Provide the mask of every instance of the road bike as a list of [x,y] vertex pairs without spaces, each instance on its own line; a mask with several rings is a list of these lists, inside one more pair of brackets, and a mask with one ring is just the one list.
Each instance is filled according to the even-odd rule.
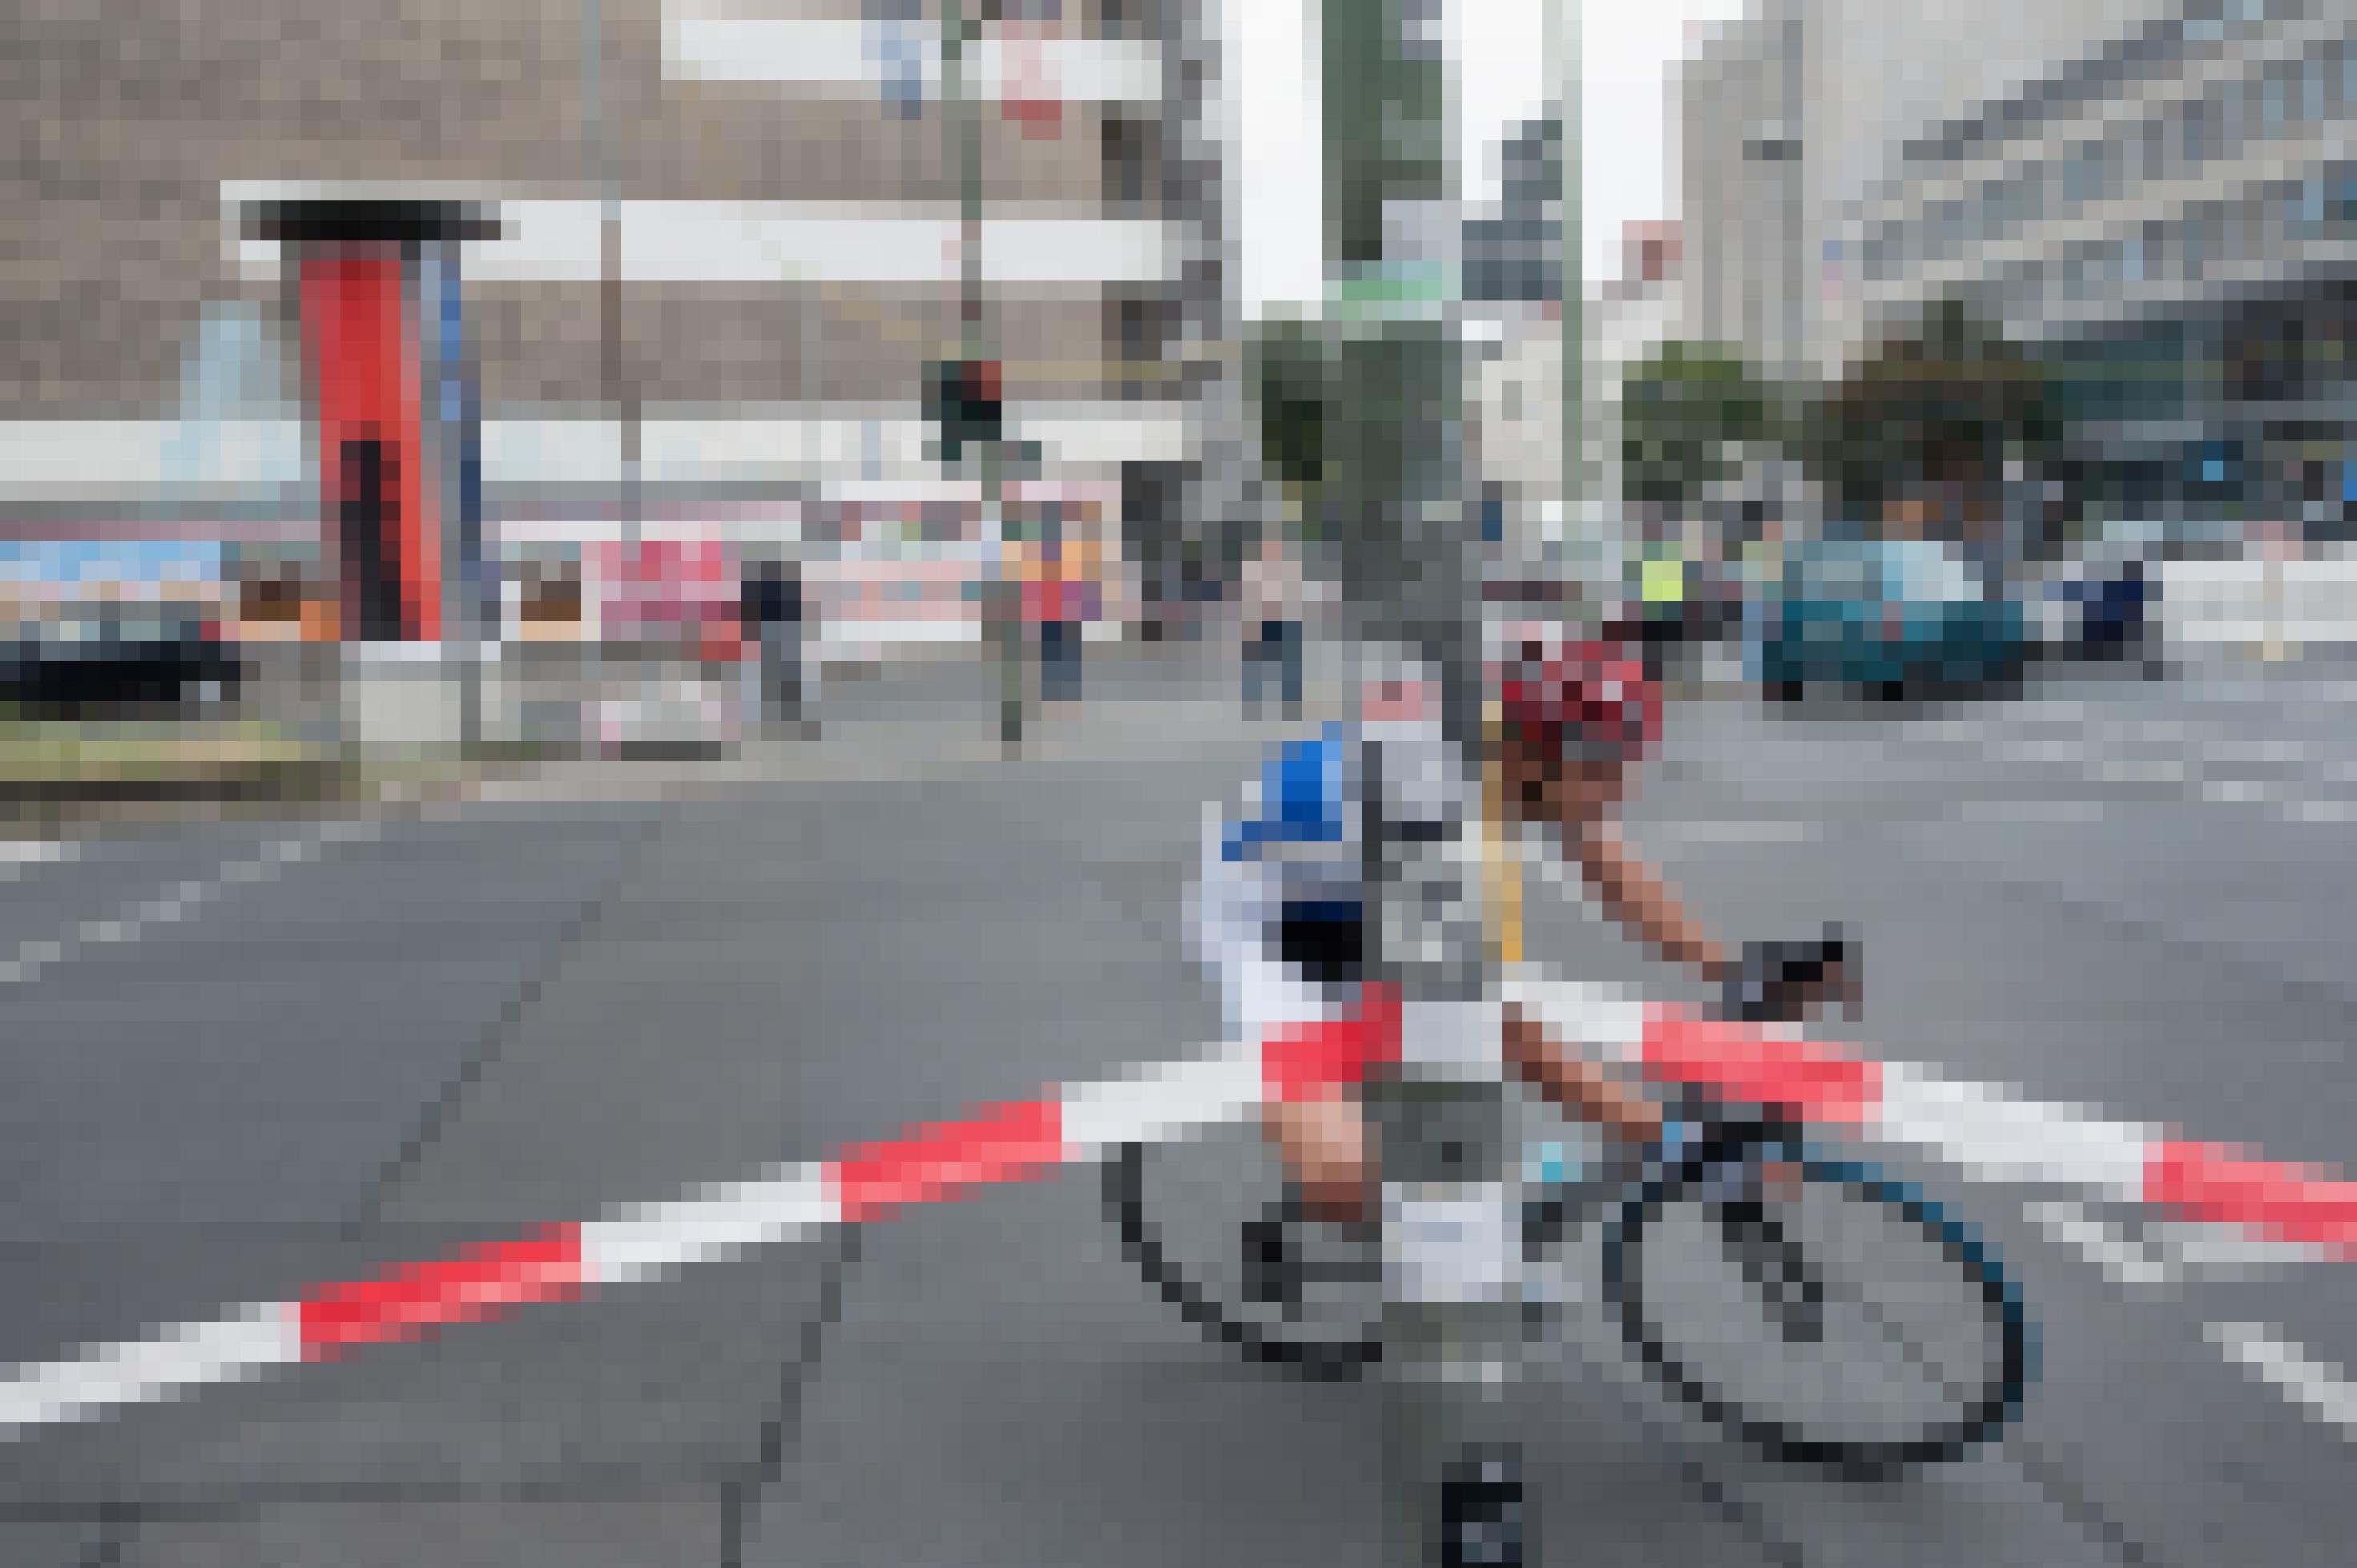
[[[1718,1104],[1689,1091],[1674,1101],[1675,1122],[1692,1133],[1674,1155],[1636,1163],[1607,1153],[1593,1131],[1555,1121],[1533,1099],[1516,1102],[1522,1172],[1483,1222],[1519,1242],[1523,1321],[1534,1335],[1558,1325],[1566,1308],[1598,1294],[1623,1354],[1679,1404],[1773,1461],[1874,1480],[1957,1459],[2002,1432],[2018,1413],[2034,1373],[2034,1337],[2018,1292],[1993,1250],[1940,1204],[1870,1163],[1819,1143],[1788,1116]],[[1315,1381],[1355,1378],[1381,1360],[1383,1306],[1394,1283],[1379,1248],[1324,1246],[1284,1195],[1281,1171],[1257,1127],[1246,1125],[1160,1145],[1128,1145],[1105,1163],[1103,1195],[1127,1256],[1188,1321],[1249,1359]],[[1268,1288],[1266,1244],[1279,1233],[1291,1240],[1291,1288]]]

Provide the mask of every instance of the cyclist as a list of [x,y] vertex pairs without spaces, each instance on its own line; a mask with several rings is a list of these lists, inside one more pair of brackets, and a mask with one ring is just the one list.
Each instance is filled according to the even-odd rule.
[[[1627,849],[1615,821],[1661,725],[1660,692],[1620,639],[1578,638],[1547,623],[1520,622],[1497,628],[1487,650],[1485,689],[1500,719],[1491,757],[1508,827],[1542,829],[1616,921],[1658,952],[1722,988],[1729,1011],[1749,1018],[1792,1016],[1845,984],[1846,949],[1836,936],[1808,944],[1752,944],[1733,954],[1696,926],[1659,875]],[[1351,725],[1329,725],[1318,737],[1286,743],[1271,760],[1240,813],[1212,813],[1194,923],[1202,958],[1220,979],[1229,1029],[1246,1038],[1331,1016],[1353,997],[1367,944],[1356,806],[1350,797]],[[1317,1097],[1269,1106],[1264,1121],[1287,1167],[1301,1215],[1366,1236],[1376,1180],[1365,1126],[1353,1091],[1337,1089]],[[1510,1007],[1503,1016],[1505,1060],[1553,1104],[1640,1149],[1652,1149],[1665,1134],[1662,1112]],[[1361,720],[1393,716],[1437,701],[1433,688],[1389,683],[1361,694]],[[1261,1229],[1246,1243],[1253,1250],[1284,1244]]]

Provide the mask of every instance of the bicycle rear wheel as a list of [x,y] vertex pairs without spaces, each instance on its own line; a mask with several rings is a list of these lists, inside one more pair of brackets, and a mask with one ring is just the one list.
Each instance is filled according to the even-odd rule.
[[1316,1381],[1346,1380],[1360,1376],[1381,1358],[1382,1283],[1379,1272],[1311,1271],[1294,1306],[1254,1301],[1246,1278],[1245,1227],[1275,1211],[1285,1194],[1282,1170],[1257,1126],[1212,1129],[1168,1144],[1126,1146],[1104,1162],[1103,1197],[1126,1255],[1161,1295],[1213,1340],[1234,1348],[1248,1359]]
[[1602,1258],[1607,1295],[1625,1341],[1649,1374],[1704,1417],[1776,1462],[1820,1467],[1856,1478],[1878,1478],[1956,1458],[1998,1434],[2017,1414],[2033,1372],[2031,1337],[2018,1292],[1977,1236],[1919,1193],[1863,1165],[1816,1159],[1797,1144],[1771,1137],[1744,1148],[1738,1184],[1693,1163],[1655,1191],[1631,1198],[1606,1231]]

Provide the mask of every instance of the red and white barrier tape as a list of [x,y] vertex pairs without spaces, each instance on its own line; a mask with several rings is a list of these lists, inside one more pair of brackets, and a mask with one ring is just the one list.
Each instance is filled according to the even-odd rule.
[[[737,1183],[393,1270],[371,1279],[322,1285],[295,1301],[244,1306],[212,1321],[163,1327],[138,1340],[91,1348],[70,1360],[18,1367],[0,1381],[0,1441],[282,1366],[331,1359],[351,1347],[398,1340],[528,1304],[572,1298],[595,1286],[634,1283],[773,1244],[1099,1158],[1125,1144],[1167,1142],[1192,1129],[1242,1120],[1261,1105],[1351,1082],[1398,1054],[1400,1015],[1395,999],[1375,993],[1360,1016],[1013,1102]],[[2097,1121],[1779,1032],[1712,1023],[1626,1000],[1603,988],[1550,981],[1525,966],[1506,984],[1506,994],[1564,1037],[1607,1052],[1658,1081],[1693,1084],[1928,1148],[1988,1177],[2070,1186],[2156,1206],[2175,1218],[2234,1227],[2316,1256],[2357,1256],[2357,1183],[2169,1138],[2151,1128]]]
[[1941,1078],[1920,1066],[1867,1058],[1846,1047],[1806,1038],[1796,1031],[1725,1023],[1618,997],[1598,987],[1546,980],[1527,966],[1506,983],[1505,994],[1563,1036],[1603,1051],[1658,1083],[1694,1085],[1738,1101],[1785,1106],[1810,1122],[1847,1126],[1865,1135],[1925,1149],[1981,1179],[2070,1188],[2107,1200],[2145,1206],[2167,1219],[2229,1229],[2283,1255],[2336,1259],[2357,1257],[2357,1184],[2324,1169],[2257,1160],[2228,1145],[2185,1141],[2161,1126],[2099,1119],[2074,1106],[2036,1102],[1996,1087]]

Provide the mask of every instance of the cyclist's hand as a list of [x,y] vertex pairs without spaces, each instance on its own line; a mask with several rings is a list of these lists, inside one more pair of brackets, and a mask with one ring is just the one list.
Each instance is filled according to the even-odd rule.
[[1803,1022],[1836,1002],[1853,1013],[1862,1005],[1857,945],[1839,925],[1830,925],[1820,938],[1802,942],[1757,942],[1745,945],[1734,973],[1728,976],[1723,987],[1722,1008],[1727,1016],[1751,1022]]

